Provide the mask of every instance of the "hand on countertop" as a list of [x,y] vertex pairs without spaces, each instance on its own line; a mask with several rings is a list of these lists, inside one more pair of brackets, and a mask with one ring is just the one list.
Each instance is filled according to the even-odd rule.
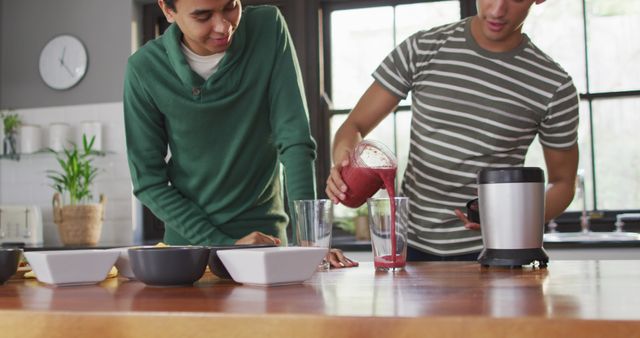
[[348,258],[343,254],[342,250],[338,249],[331,249],[327,254],[327,259],[330,263],[332,268],[340,268],[355,267],[359,265],[359,263]]

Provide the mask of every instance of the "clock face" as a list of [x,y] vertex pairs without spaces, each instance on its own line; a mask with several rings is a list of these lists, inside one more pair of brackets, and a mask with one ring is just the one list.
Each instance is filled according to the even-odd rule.
[[85,75],[87,68],[87,55],[85,47],[79,39],[70,35],[59,35],[50,40],[41,51],[39,63],[39,68],[40,74],[43,80],[49,87],[59,90],[69,89],[78,83]]

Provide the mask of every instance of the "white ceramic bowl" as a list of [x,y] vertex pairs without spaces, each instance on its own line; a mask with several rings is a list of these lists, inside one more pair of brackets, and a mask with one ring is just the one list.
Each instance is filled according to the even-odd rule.
[[37,278],[41,282],[60,286],[65,285],[72,285],[95,284],[105,279],[108,273],[114,264],[119,255],[117,251],[101,250],[60,250],[56,251],[28,251],[23,253],[29,263]]
[[308,247],[270,247],[271,248],[235,249],[218,251],[218,255],[234,281],[245,284],[258,285],[264,286],[302,283],[311,277],[328,251],[326,248]]

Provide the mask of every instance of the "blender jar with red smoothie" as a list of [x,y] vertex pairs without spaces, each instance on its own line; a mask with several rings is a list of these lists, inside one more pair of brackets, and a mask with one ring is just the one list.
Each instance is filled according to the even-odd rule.
[[378,190],[384,187],[390,192],[390,196],[395,191],[394,183],[397,167],[397,161],[395,155],[383,144],[379,142],[370,140],[362,140],[356,147],[350,156],[349,164],[341,169],[341,175],[343,180],[347,186],[346,197],[341,201],[345,206],[356,208],[364,204],[368,198],[373,196]]

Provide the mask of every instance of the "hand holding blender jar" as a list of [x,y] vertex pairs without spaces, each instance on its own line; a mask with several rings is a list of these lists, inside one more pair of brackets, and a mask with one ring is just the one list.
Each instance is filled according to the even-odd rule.
[[350,155],[349,162],[347,166],[341,168],[341,175],[343,180],[347,187],[345,194],[345,198],[341,200],[341,203],[352,208],[356,208],[361,206],[381,188],[385,188],[388,192],[391,199],[395,196],[395,180],[397,168],[397,160],[393,153],[382,143],[370,140],[364,140],[358,144]]

